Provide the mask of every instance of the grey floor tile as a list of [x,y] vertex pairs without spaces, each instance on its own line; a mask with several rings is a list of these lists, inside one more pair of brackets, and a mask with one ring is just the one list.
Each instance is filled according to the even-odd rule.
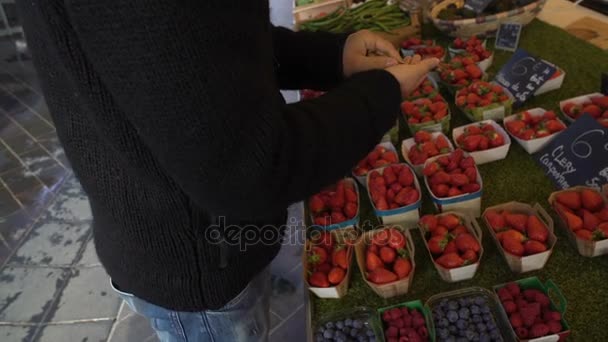
[[47,210],[46,216],[59,220],[70,222],[74,222],[91,221],[92,215],[88,199],[78,180],[74,176],[70,176],[65,182],[59,190],[56,198],[52,205]]
[[103,268],[101,266],[92,268],[74,269],[72,277],[68,281],[67,285],[61,294],[55,310],[49,314],[47,320],[51,322],[65,321],[81,319],[108,318],[116,318],[121,300],[115,293],[110,286],[110,282],[109,277]]
[[6,267],[0,273],[0,321],[9,322],[37,322],[41,320],[44,312],[52,303],[58,291],[63,285],[68,271],[62,269]]
[[13,195],[2,185],[0,183],[0,217],[5,217],[10,215],[16,212],[21,209],[21,207],[18,202],[14,199]]
[[28,326],[16,325],[14,326],[0,326],[0,341],[7,342],[17,342],[30,341],[37,328],[36,326]]
[[277,326],[284,320],[272,311],[270,313],[270,329],[272,330]]
[[16,168],[22,167],[21,162],[17,159],[13,153],[4,147],[4,145],[0,144],[0,174]]
[[30,111],[23,112],[13,115],[13,117],[17,122],[22,127],[32,135],[32,136],[37,137],[50,132],[54,131],[54,127],[50,125],[38,115]]
[[0,89],[0,108],[8,112],[16,106],[19,104],[18,100],[9,94],[9,93],[2,89]]
[[9,261],[10,264],[27,265],[71,265],[75,260],[80,249],[83,245],[90,232],[90,222],[67,222],[59,220],[48,220],[41,218],[34,226],[32,230],[23,243]]
[[270,342],[282,342],[286,341],[295,342],[302,342],[306,341],[306,311],[304,306],[302,306],[294,313],[292,307],[292,316],[290,317],[271,332],[269,339]]
[[29,151],[37,147],[39,145],[28,135],[24,133],[19,134],[5,138],[3,138],[4,143],[10,147],[18,156]]
[[0,173],[0,177],[3,181],[13,193],[17,194],[23,192],[43,186],[39,179],[31,173],[24,167],[20,167],[1,174]]
[[41,331],[39,337],[38,342],[74,342],[78,341],[85,342],[103,342],[107,341],[107,338],[113,323],[113,321],[103,321],[101,322],[82,323],[63,325],[46,325]]
[[155,333],[152,329],[148,320],[132,311],[127,304],[123,304],[123,305],[110,337],[109,342],[126,342],[137,341],[156,342],[158,339]]
[[11,248],[14,248],[20,242],[27,232],[31,226],[32,222],[32,218],[24,211],[20,211],[7,217],[0,219],[0,233]]
[[100,265],[100,264],[95,248],[94,244],[94,240],[91,238],[88,242],[83,253],[81,258],[80,259],[76,264],[76,265],[81,266],[85,266]]
[[293,310],[304,303],[304,283],[302,277],[302,266],[300,265],[288,273],[283,275],[272,275],[272,294],[270,304],[271,310],[283,318],[288,317]]
[[69,172],[64,168],[50,155],[40,147],[21,155],[22,162],[29,168],[31,174],[37,176],[48,188],[52,189],[62,182]]

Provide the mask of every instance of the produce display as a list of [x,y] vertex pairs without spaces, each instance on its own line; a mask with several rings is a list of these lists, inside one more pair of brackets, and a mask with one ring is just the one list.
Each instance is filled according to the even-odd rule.
[[497,133],[495,126],[488,123],[483,124],[474,124],[466,126],[463,133],[455,138],[457,145],[465,151],[470,152],[481,151],[494,148],[499,147],[505,144],[505,139],[498,131]]
[[385,328],[384,334],[386,342],[398,342],[402,341],[415,342],[426,342],[430,341],[430,337],[428,329],[426,325],[426,321],[423,315],[419,310],[403,306],[401,307],[396,307],[386,310],[381,316],[384,328]]
[[414,53],[419,55],[423,58],[429,58],[434,57],[440,59],[440,60],[444,58],[446,52],[444,48],[441,46],[436,45],[434,46],[427,46],[414,49]]
[[416,202],[420,199],[420,194],[415,183],[415,175],[407,165],[403,164],[395,164],[384,168],[380,170],[374,170],[370,172],[368,182],[368,190],[372,201],[376,210],[387,210],[399,208],[407,206]]
[[398,157],[396,152],[392,150],[387,149],[386,147],[381,145],[377,145],[372,152],[371,152],[362,160],[361,160],[353,170],[353,174],[357,176],[365,176],[371,170],[377,168],[383,167],[388,165],[393,164],[398,162]]
[[448,85],[455,87],[458,89],[470,85],[471,83],[482,79],[483,72],[472,57],[468,56],[456,56],[450,60],[450,61],[439,65],[438,70],[441,81]]
[[358,213],[359,205],[358,193],[354,181],[345,179],[340,181],[335,185],[328,187],[317,194],[312,196],[309,200],[308,206],[314,224],[322,226],[328,226],[334,224],[338,224],[356,217]]
[[497,294],[501,302],[503,308],[509,317],[510,323],[515,333],[519,339],[533,339],[562,332],[563,328],[561,323],[562,317],[560,312],[551,309],[551,300],[546,294],[537,289],[525,289],[515,282],[511,282],[501,288],[497,289]]
[[407,152],[408,160],[414,165],[422,165],[429,158],[442,154],[449,153],[452,149],[450,144],[445,135],[441,134],[437,135],[434,139],[430,132],[424,131],[419,131],[414,134],[414,138],[415,145],[410,148]]
[[419,224],[426,232],[426,242],[429,250],[433,256],[436,263],[441,266],[448,269],[456,268],[478,262],[481,245],[477,239],[464,224],[460,217],[453,214],[445,214],[443,215],[426,215],[421,218]]
[[396,228],[390,227],[381,230],[374,234],[369,245],[367,245],[365,252],[365,269],[368,281],[379,285],[391,283],[408,277],[412,269],[412,264],[406,246],[406,237]]
[[[407,122],[411,127],[415,127],[440,123],[444,122],[449,115],[449,108],[447,103],[443,97],[439,94],[437,94],[430,98],[421,98],[414,100],[406,100],[401,105],[402,112],[405,116]],[[417,129],[412,130],[417,132]]]
[[590,189],[584,189],[580,191],[574,190],[561,192],[555,197],[556,201],[553,205],[555,210],[563,219],[571,231],[575,233],[578,238],[590,241],[596,241],[608,239],[608,204],[604,204],[604,200],[598,192]]
[[458,149],[447,155],[443,155],[431,162],[427,162],[423,170],[426,182],[433,195],[440,198],[459,196],[463,194],[478,192],[482,188],[478,181],[478,171],[475,163],[472,157],[468,156],[464,156],[464,150]]
[[472,295],[451,299],[443,299],[437,303],[437,305],[431,308],[435,325],[436,333],[436,339],[438,342],[461,341],[506,341],[498,328],[496,319],[487,298],[483,296]]
[[300,25],[301,30],[314,32],[321,31],[336,33],[343,33],[366,29],[373,31],[377,31],[388,32],[396,28],[409,25],[410,21],[409,16],[402,12],[397,4],[387,5],[386,0],[368,0],[361,4],[354,5],[350,8],[341,8],[334,12],[320,18],[305,22]]
[[[471,120],[478,121],[486,119],[501,119],[506,115],[510,114],[512,101],[506,91],[500,85],[482,81],[476,81],[456,92],[456,98],[455,103]],[[493,110],[497,110],[495,114]]]
[[544,223],[540,220],[538,216],[514,212],[505,211],[500,212],[494,211],[487,211],[484,216],[487,221],[496,234],[498,240],[506,252],[516,256],[530,255],[545,252],[549,248],[548,244],[549,231]]
[[475,36],[473,36],[468,39],[456,38],[450,48],[457,51],[454,52],[462,53],[473,58],[474,61],[477,62],[490,58],[492,53],[484,47],[483,43],[480,39]]
[[589,114],[605,127],[608,127],[608,95],[606,96],[599,95],[591,97],[581,102],[577,101],[568,102],[564,104],[562,110],[564,114],[572,120],[577,120],[582,114]]
[[552,111],[546,111],[544,114],[536,116],[527,111],[526,111],[519,114],[511,121],[505,123],[505,127],[510,134],[522,140],[532,140],[546,137],[563,130],[566,128],[565,124],[558,119],[556,114]]
[[435,86],[429,78],[426,78],[416,89],[409,94],[408,99],[409,100],[411,100],[423,97],[433,97],[438,91]]
[[308,282],[310,286],[315,287],[325,288],[338,285],[344,281],[350,264],[350,258],[352,255],[352,246],[343,242],[341,243],[337,241],[330,232],[324,231],[320,231],[313,235],[313,239],[310,242],[307,254],[307,264]]
[[316,330],[314,337],[314,342],[330,342],[334,341],[353,342],[374,342],[379,341],[376,336],[372,326],[364,319],[347,317],[343,319],[327,322]]
[[434,46],[435,42],[432,40],[423,40],[419,38],[415,37],[411,37],[401,42],[401,47],[404,49],[409,49],[424,46]]

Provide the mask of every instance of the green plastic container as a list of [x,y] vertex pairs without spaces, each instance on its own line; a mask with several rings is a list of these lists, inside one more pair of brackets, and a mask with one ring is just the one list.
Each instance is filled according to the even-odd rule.
[[321,317],[313,327],[312,334],[312,341],[314,341],[314,337],[319,327],[323,326],[328,322],[333,322],[346,319],[347,318],[364,320],[364,326],[369,327],[375,332],[376,341],[383,341],[383,334],[382,323],[376,311],[367,307],[360,306],[345,310],[330,313]]
[[[409,309],[415,309],[421,312],[425,318],[427,330],[429,334],[430,341],[435,342],[436,340],[433,320],[431,314],[430,310],[419,300],[396,304],[391,306],[378,309],[378,313],[382,326],[382,333],[384,333],[384,326],[381,318],[383,313],[388,310],[395,308],[399,308],[406,307]],[[384,340],[387,339],[382,335]]]
[[[517,341],[544,341],[548,339],[548,336],[553,336],[560,339],[557,341],[564,341],[570,334],[570,328],[564,318],[564,316],[567,306],[567,301],[559,288],[552,280],[548,280],[544,283],[541,282],[539,278],[534,276],[532,277],[522,279],[515,281],[522,289],[535,289],[541,291],[550,297],[551,302],[550,306],[552,310],[560,312],[562,316],[561,322],[563,329],[563,331],[557,334],[544,336],[539,338],[522,340],[517,337]],[[559,301],[558,305],[551,299],[549,290],[557,297]],[[495,293],[507,284],[501,284],[493,287]],[[500,307],[501,311],[506,315],[503,307],[501,303]],[[514,330],[509,323],[509,326],[515,335]]]

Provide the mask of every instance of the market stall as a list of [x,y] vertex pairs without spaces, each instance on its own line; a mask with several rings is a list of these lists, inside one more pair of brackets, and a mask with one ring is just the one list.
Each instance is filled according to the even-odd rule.
[[[513,109],[511,103],[520,101],[505,89],[496,87],[491,117],[476,117],[473,109],[458,101],[459,94],[468,99],[474,79],[495,80],[497,73],[514,56],[512,52],[494,49],[494,39],[490,38],[484,43],[492,58],[491,67],[475,64],[482,71],[481,75],[469,75],[468,85],[462,84],[455,89],[450,88],[451,79],[437,75],[420,89],[417,98],[437,98],[436,87],[443,100],[429,100],[428,108],[444,109],[434,101],[446,103],[445,113],[425,124],[426,130],[435,131],[430,137],[412,136],[419,124],[404,112],[392,134],[392,145],[386,142],[372,162],[366,161],[353,170],[353,180],[365,181],[357,185],[356,200],[342,204],[350,207],[351,217],[343,217],[348,224],[332,222],[332,227],[323,225],[324,205],[322,201],[314,208],[308,207],[308,231],[331,228],[335,237],[346,228],[355,233],[346,241],[341,237],[341,245],[347,249],[348,264],[333,282],[324,285],[332,289],[336,281],[342,289],[328,296],[318,296],[312,293],[308,336],[310,340],[378,340],[397,341],[412,328],[417,334],[402,341],[452,341],[451,336],[472,340],[526,340],[549,335],[548,340],[603,341],[608,330],[602,322],[608,315],[608,307],[602,299],[608,292],[608,249],[603,249],[607,241],[598,228],[604,215],[595,211],[598,221],[589,223],[581,210],[594,211],[579,204],[580,221],[595,235],[583,238],[561,206],[565,200],[556,198],[558,188],[532,154],[548,144],[548,135],[567,133],[566,124],[571,125],[591,100],[588,96],[564,109],[568,99],[599,92],[601,72],[608,70],[608,54],[554,27],[535,20],[523,28],[517,46],[557,67],[556,77],[566,74],[558,88],[546,92],[540,91]],[[425,166],[435,163],[444,171],[450,168],[447,157],[442,167],[435,161],[443,155],[458,159],[458,170],[472,168],[462,186],[449,186],[469,204],[450,207],[455,201],[441,201],[439,177],[432,178],[439,170],[426,170]],[[371,252],[382,257],[380,262],[366,258],[383,223],[389,228],[396,223],[406,241],[403,245]],[[500,236],[507,230],[517,230],[516,221],[493,228],[496,213],[524,217],[521,252]],[[445,212],[453,212],[459,223],[446,231],[451,237],[431,246],[434,229],[427,214],[446,216]],[[464,144],[464,138],[478,134],[472,129],[453,129],[483,120],[488,127],[475,125],[498,141],[494,152],[485,153],[493,147],[480,148]],[[422,25],[422,38],[449,51],[455,42],[431,25]],[[521,118],[508,116],[535,108],[541,108],[556,115],[531,110],[527,115],[540,117],[525,124],[536,136],[526,138],[512,121]],[[467,236],[471,251],[466,254],[444,252],[448,242],[463,234]],[[419,156],[409,152],[411,148],[425,143],[429,138],[439,153],[414,162]],[[464,334],[477,309],[489,314],[483,321],[479,331],[474,327]],[[386,203],[374,192],[386,192],[394,185],[398,191],[405,189],[400,199],[393,197]],[[594,150],[594,154],[601,167],[608,168],[608,150]],[[512,316],[530,316],[528,306],[542,309],[526,322]],[[306,285],[312,287],[309,276],[317,270],[306,263]],[[378,177],[385,179],[381,183],[392,182],[383,191],[373,182]],[[591,239],[598,250],[585,251],[585,239]],[[546,121],[552,121],[555,132],[545,133]],[[396,171],[395,181],[388,181],[383,173]],[[530,231],[529,225],[544,227],[539,234]],[[328,201],[339,190],[332,188],[325,195]],[[459,147],[469,151],[453,157]],[[496,117],[496,108],[509,107]],[[520,298],[527,303],[510,307]],[[470,153],[475,165],[466,165]],[[494,330],[499,331],[503,339],[495,339]],[[380,166],[380,177],[371,170]],[[446,64],[453,57],[446,53]],[[453,311],[464,313],[453,318]],[[403,166],[392,169],[393,162]],[[394,160],[393,153],[399,155],[399,160]],[[347,285],[340,283],[345,276]]]

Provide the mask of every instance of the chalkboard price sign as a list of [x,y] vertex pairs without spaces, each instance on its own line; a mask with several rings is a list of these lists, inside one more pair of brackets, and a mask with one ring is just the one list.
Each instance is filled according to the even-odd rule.
[[464,8],[470,10],[471,10],[478,14],[482,12],[493,0],[465,0],[465,3]]
[[504,50],[509,51],[515,51],[518,45],[521,32],[523,25],[516,23],[504,23],[499,26],[495,42],[495,48]]
[[602,126],[590,115],[586,114],[579,118],[569,127],[558,135],[553,141],[534,156],[535,160],[539,163],[558,189],[565,189],[577,185],[583,185],[600,189],[602,185],[608,183],[608,128]]
[[494,80],[508,90],[513,96],[515,100],[514,105],[520,105],[532,96],[538,88],[539,88],[556,72],[556,68],[552,65],[542,60],[531,55],[523,49],[518,49],[507,63],[499,72]]

